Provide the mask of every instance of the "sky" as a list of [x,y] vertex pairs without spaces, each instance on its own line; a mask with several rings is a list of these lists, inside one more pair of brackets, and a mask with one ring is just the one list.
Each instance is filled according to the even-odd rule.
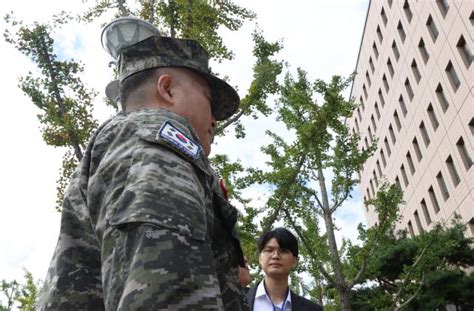
[[[18,77],[37,70],[33,63],[1,38],[0,43],[0,67],[2,71],[0,82],[3,105],[0,115],[0,139],[1,143],[0,160],[0,279],[11,280],[23,280],[23,268],[28,269],[36,279],[44,279],[57,241],[61,214],[55,211],[56,186],[64,150],[46,146],[42,139],[37,118],[38,110],[18,87]],[[349,76],[355,68],[369,0],[296,0],[291,2],[279,0],[237,0],[238,4],[254,11],[258,15],[256,20],[245,24],[239,32],[222,31],[224,42],[235,54],[234,60],[212,65],[213,70],[229,77],[231,84],[237,86],[240,96],[244,97],[252,79],[252,66],[253,62],[251,34],[257,23],[268,41],[282,40],[284,48],[277,56],[287,62],[289,66],[284,70],[294,73],[299,66],[307,71],[309,80],[328,79],[333,75]],[[54,34],[56,54],[62,57],[80,60],[85,68],[83,79],[87,87],[93,88],[100,93],[94,101],[94,117],[103,122],[115,113],[103,103],[105,85],[112,79],[112,69],[107,65],[111,59],[102,48],[100,42],[101,27],[98,23],[67,25]],[[259,149],[262,144],[269,141],[264,134],[266,128],[282,133],[286,130],[271,117],[257,120],[246,120],[247,138],[243,141],[238,141],[230,136],[217,139],[214,151],[225,150],[232,160],[239,160],[245,165],[255,165],[267,160]],[[64,1],[54,0],[32,1],[26,0],[0,1],[0,16],[12,11],[17,18],[27,23],[48,21],[52,15],[62,10],[78,13],[84,10],[83,1],[77,0]],[[341,230],[337,236],[355,239],[357,224],[365,222],[360,196],[356,190],[353,197],[336,215],[336,224]],[[263,204],[265,198],[258,187],[247,190],[246,195],[255,199],[256,204]],[[0,29],[3,35],[6,25],[2,17]]]

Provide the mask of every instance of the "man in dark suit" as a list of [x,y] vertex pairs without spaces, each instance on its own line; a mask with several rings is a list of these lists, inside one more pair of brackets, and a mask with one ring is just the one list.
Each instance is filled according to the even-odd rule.
[[248,290],[247,296],[251,311],[307,311],[322,310],[322,307],[305,298],[298,295],[291,291],[288,284],[289,273],[296,267],[298,254],[298,242],[295,236],[288,230],[284,228],[278,228],[265,233],[260,237],[258,242],[259,258],[260,265],[265,274],[263,281]]

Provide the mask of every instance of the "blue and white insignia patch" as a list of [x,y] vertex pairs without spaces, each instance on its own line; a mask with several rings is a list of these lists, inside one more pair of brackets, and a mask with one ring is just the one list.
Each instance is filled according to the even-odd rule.
[[184,133],[174,126],[169,122],[165,122],[159,131],[158,135],[161,139],[166,141],[171,144],[186,155],[194,159],[199,158],[200,152],[202,147],[196,143],[185,135]]

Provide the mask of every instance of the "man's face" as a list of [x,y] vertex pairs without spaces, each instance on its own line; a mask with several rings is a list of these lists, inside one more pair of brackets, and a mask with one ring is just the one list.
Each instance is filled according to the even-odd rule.
[[271,238],[265,245],[259,256],[259,262],[265,274],[271,277],[276,278],[287,278],[292,270],[296,265],[297,259],[290,250],[280,248],[278,242],[275,238]]
[[179,76],[175,94],[175,104],[172,110],[176,113],[186,118],[197,134],[206,155],[209,155],[213,138],[216,121],[211,111],[211,90],[206,80],[197,74],[188,70],[181,71]]

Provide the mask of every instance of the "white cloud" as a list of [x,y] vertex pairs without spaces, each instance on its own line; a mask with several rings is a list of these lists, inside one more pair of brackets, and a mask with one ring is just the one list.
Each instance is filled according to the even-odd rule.
[[[17,87],[17,77],[34,69],[33,64],[10,45],[0,39],[0,49],[2,53],[0,60],[3,107],[0,117],[0,131],[2,146],[0,161],[2,168],[0,187],[2,202],[0,222],[0,279],[22,279],[24,267],[30,270],[36,278],[44,278],[55,246],[59,229],[60,214],[55,211],[55,184],[61,164],[62,150],[45,146],[38,131],[39,124],[36,118],[38,110],[22,93]],[[354,70],[367,7],[368,0],[295,1],[291,3],[280,1],[262,1],[240,0],[239,4],[254,10],[258,15],[257,22],[269,41],[284,39],[284,49],[278,57],[288,62],[293,73],[297,67],[305,68],[311,80],[318,78],[328,79],[333,74],[348,75]],[[99,24],[85,25],[74,24],[65,26],[56,33],[55,37],[62,56],[79,60],[85,64],[84,81],[99,92],[95,105],[95,116],[102,122],[114,112],[102,102],[105,86],[111,78],[112,69],[108,67],[109,58],[100,45],[100,28]],[[232,84],[238,85],[240,95],[244,96],[252,78],[251,33],[255,25],[249,22],[240,33],[225,33],[224,41],[237,54],[233,61],[213,65],[214,70],[221,72],[221,76],[228,75]],[[244,164],[263,163],[267,160],[258,149],[264,141],[268,142],[263,130],[274,126],[270,119],[249,120],[244,121],[249,133],[246,139],[238,141],[230,137],[220,138],[214,149],[228,152],[233,160],[241,159]],[[18,18],[27,22],[48,20],[51,15],[63,9],[77,12],[84,9],[84,4],[79,1],[60,1],[54,0],[36,1],[19,0],[0,2],[1,16],[13,9]],[[353,214],[336,221],[344,236],[354,236],[355,222],[362,220],[362,212],[356,203],[349,207]],[[247,193],[256,198],[262,193],[257,189]],[[281,132],[287,131],[279,125],[274,130]],[[0,29],[5,30],[6,24],[1,20]]]

